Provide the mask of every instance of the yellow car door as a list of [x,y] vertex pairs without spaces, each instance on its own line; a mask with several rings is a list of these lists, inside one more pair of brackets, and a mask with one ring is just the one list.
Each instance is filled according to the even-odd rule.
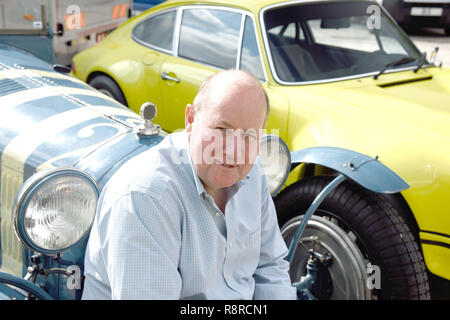
[[161,123],[166,131],[172,132],[178,129],[184,129],[184,112],[187,104],[192,103],[202,82],[210,75],[218,71],[216,68],[211,67],[192,62],[183,58],[175,57],[169,57],[162,65],[159,79],[161,91],[161,96],[162,102],[158,109],[158,114],[156,119],[157,123]]
[[132,37],[139,45],[133,47],[134,51],[129,54],[138,54],[140,57],[141,70],[143,75],[129,91],[134,91],[134,93],[128,95],[128,103],[137,113],[142,103],[149,101],[155,104],[158,108],[158,114],[163,105],[162,92],[160,80],[161,68],[164,62],[173,55],[174,32],[177,14],[177,8],[166,10],[157,13],[142,21],[135,26],[132,32]]

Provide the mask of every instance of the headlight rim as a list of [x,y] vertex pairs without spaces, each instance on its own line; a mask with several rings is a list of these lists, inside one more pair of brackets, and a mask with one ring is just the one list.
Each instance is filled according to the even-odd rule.
[[89,183],[95,191],[97,199],[98,200],[100,193],[96,180],[88,173],[80,169],[72,167],[57,167],[42,170],[36,173],[25,181],[17,193],[13,203],[12,216],[13,225],[16,236],[25,247],[33,251],[49,255],[55,255],[63,252],[67,250],[78,243],[88,235],[92,225],[93,219],[90,226],[77,241],[65,247],[55,250],[48,249],[41,247],[34,243],[28,235],[24,225],[24,218],[28,205],[36,191],[40,189],[47,181],[56,177],[67,176],[73,176],[80,177]]
[[[275,139],[276,139],[285,150],[288,158],[288,163],[292,163],[291,153],[289,148],[284,140],[280,137],[276,135],[270,134],[265,134],[261,139],[260,143],[260,147],[266,140]],[[275,197],[281,190],[285,184],[288,178],[290,171],[291,165],[287,166],[286,171],[284,177],[282,181],[278,186],[271,194],[272,197]],[[267,180],[267,176],[266,174],[266,178]]]

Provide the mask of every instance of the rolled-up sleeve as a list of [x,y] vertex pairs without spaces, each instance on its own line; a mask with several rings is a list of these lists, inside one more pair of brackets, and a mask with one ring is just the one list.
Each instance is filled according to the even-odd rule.
[[109,217],[100,223],[99,230],[100,238],[104,239],[102,250],[111,289],[112,299],[179,299],[182,285],[182,281],[178,269],[178,264],[181,241],[179,216],[172,214],[177,211],[172,209],[162,203],[172,203],[153,198],[147,194],[137,191],[133,191],[119,198],[104,214]]
[[254,299],[259,300],[279,299],[290,300],[296,299],[296,288],[291,285],[291,280],[288,272],[289,268],[288,262],[284,259],[287,254],[287,248],[279,229],[274,203],[266,188],[263,194],[261,225],[261,250],[260,257],[257,269],[253,276],[255,280],[255,286]]

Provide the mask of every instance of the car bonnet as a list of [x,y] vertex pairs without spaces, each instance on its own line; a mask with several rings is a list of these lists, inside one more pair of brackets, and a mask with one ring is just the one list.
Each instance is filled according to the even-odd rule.
[[[388,74],[378,81],[368,77],[338,82],[313,85],[278,87],[289,98],[292,106],[304,106],[309,101],[335,119],[343,117],[356,123],[364,122],[368,125],[375,123],[381,124],[385,123],[388,128],[394,129],[401,126],[407,135],[411,130],[415,132],[421,131],[426,132],[450,139],[450,128],[448,124],[450,120],[450,74],[449,70],[433,68],[427,71],[421,71],[416,75],[411,71]],[[309,106],[306,113],[313,107]]]
[[50,65],[23,52],[18,52],[0,45],[0,152],[2,177],[9,169],[21,175],[20,180],[24,180],[35,172],[45,168],[57,166],[72,166],[85,156],[107,142],[130,131],[142,122],[139,116],[117,102],[76,79],[53,71]]

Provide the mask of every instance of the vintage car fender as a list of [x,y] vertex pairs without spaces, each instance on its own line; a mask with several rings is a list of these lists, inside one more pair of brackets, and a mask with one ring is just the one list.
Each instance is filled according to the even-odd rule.
[[372,191],[380,193],[396,193],[409,188],[408,184],[394,172],[378,160],[378,157],[372,158],[366,155],[347,149],[332,147],[312,147],[295,151],[291,153],[291,164],[308,163],[324,166],[343,174],[364,187]]
[[5,284],[11,285],[14,287],[32,294],[35,297],[41,300],[53,300],[52,296],[36,284],[23,279],[13,275],[7,274],[9,273],[0,272],[0,300],[6,300],[11,298],[11,297],[24,299],[26,296],[21,292],[17,290],[7,286]]

